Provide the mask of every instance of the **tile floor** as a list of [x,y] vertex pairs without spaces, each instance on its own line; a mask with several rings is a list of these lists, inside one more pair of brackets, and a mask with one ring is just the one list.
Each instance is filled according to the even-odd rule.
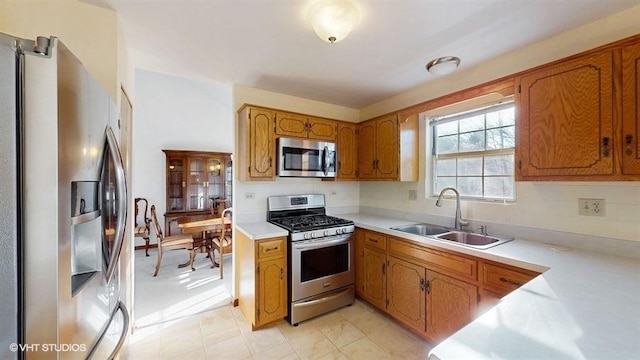
[[[230,295],[224,296],[216,295],[220,300],[202,310],[193,313],[181,312],[171,312],[169,317],[158,316],[149,311],[138,314],[146,305],[157,313],[163,314],[163,310],[153,303],[162,302],[162,293],[139,294],[138,290],[142,282],[147,283],[159,279],[136,272],[136,331],[131,335],[126,359],[253,359],[257,360],[272,359],[425,359],[432,345],[358,299],[355,304],[304,322],[295,328],[284,321],[254,332],[238,308],[230,306]],[[161,269],[161,274],[166,270],[166,278],[154,283],[175,282],[190,283],[189,275],[205,275],[206,265],[194,272],[182,273],[181,277],[171,275],[176,269]],[[219,280],[217,269],[208,269],[213,279],[206,288],[224,287],[229,279]],[[155,260],[155,252],[148,258],[142,259],[136,254],[137,267],[150,259]],[[190,303],[190,291],[183,291],[183,303]],[[175,303],[177,288],[173,288],[169,296]],[[147,320],[140,326],[140,315]],[[225,257],[225,263],[231,263]]]

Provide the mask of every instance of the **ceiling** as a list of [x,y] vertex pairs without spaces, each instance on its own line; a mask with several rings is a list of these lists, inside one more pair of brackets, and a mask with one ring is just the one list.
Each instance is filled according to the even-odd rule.
[[640,0],[353,0],[361,15],[360,23],[345,40],[332,44],[320,41],[306,20],[306,11],[315,0],[84,0],[88,2],[113,9],[120,14],[123,30],[134,65],[138,68],[200,80],[242,85],[359,109],[399,93],[424,84],[435,78],[425,70],[425,64],[434,58],[452,55],[462,58],[460,68],[467,68],[538,41],[640,4]]

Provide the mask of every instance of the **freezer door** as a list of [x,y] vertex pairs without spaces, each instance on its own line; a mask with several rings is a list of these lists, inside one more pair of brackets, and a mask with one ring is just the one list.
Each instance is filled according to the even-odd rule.
[[16,95],[16,76],[17,56],[14,50],[9,46],[10,38],[0,34],[0,132],[3,136],[0,146],[0,185],[0,233],[2,237],[0,244],[0,295],[0,323],[2,327],[0,339],[0,359],[15,359],[17,354],[10,352],[9,344],[22,342],[18,332],[19,326],[18,314],[23,312],[18,306],[18,279],[19,275],[18,270],[19,214],[18,197],[20,193],[18,178],[18,140],[19,130],[17,126]]

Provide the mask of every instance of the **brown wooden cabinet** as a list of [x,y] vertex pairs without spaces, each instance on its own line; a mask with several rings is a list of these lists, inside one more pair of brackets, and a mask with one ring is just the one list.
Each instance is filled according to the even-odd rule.
[[358,176],[358,146],[357,125],[354,123],[339,122],[338,125],[337,146],[338,152],[337,176],[338,180],[357,180]]
[[250,239],[240,231],[235,230],[237,246],[236,267],[239,278],[238,301],[241,310],[247,320],[251,323],[254,330],[268,324],[281,320],[287,316],[287,275],[286,252],[286,237],[270,238],[256,241]]
[[166,157],[166,200],[165,229],[166,235],[180,233],[176,221],[179,217],[205,214],[216,213],[220,204],[231,204],[231,158],[229,153],[203,152],[176,150],[163,150]]
[[501,264],[483,261],[479,264],[481,269],[479,282],[480,286],[479,313],[482,313],[497,303],[499,299],[523,285],[537,276],[539,273],[532,271]]
[[387,288],[387,310],[392,316],[418,332],[425,332],[426,297],[425,293],[426,287],[426,270],[423,266],[416,265],[393,256],[389,256],[388,261]]
[[315,139],[319,140],[336,141],[337,131],[337,122],[333,120],[318,118],[305,115],[278,111],[275,120],[275,134],[278,136],[283,136],[305,138]]
[[547,67],[526,74],[516,79],[518,90],[516,98],[518,103],[517,131],[518,157],[517,163],[520,175],[524,178],[540,176],[613,175],[613,86],[613,52],[605,51]]
[[418,146],[418,116],[410,116],[399,121],[398,114],[391,114],[375,119],[369,120],[358,125],[358,177],[362,180],[385,180],[418,181]]
[[427,288],[426,311],[427,315],[426,330],[426,336],[434,341],[439,341],[452,334],[470,322],[474,318],[478,303],[477,286],[456,279],[427,269]]
[[275,111],[266,109],[249,106],[246,106],[240,109],[239,118],[239,144],[238,148],[241,153],[238,157],[239,171],[239,179],[244,181],[249,180],[273,180],[276,173],[275,168],[275,142],[274,131]]
[[622,161],[623,175],[640,175],[640,43],[624,47],[622,50],[622,79],[623,109],[622,114],[623,118]]
[[638,108],[640,97],[640,38],[636,36],[525,72],[516,78],[516,104],[518,108],[516,128],[516,180],[640,180],[640,114]]

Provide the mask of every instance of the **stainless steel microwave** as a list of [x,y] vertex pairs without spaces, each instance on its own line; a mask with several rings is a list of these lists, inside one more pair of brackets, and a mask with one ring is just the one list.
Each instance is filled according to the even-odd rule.
[[331,178],[336,176],[336,143],[323,141],[288,138],[278,138],[277,145],[277,175],[283,177],[314,177]]

